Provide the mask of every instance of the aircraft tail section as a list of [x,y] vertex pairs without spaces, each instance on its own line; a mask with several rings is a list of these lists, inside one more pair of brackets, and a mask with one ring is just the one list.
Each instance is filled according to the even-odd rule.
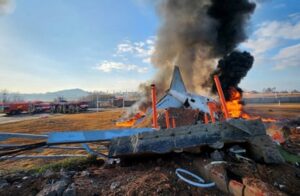
[[[182,79],[180,71],[178,66],[175,66],[174,68],[173,75],[170,87],[168,90],[168,91],[172,90],[176,92],[184,93],[186,92],[186,88]],[[158,109],[162,109],[171,107],[178,108],[182,106],[182,103],[174,97],[168,93],[166,93],[166,95],[160,99],[156,106],[157,106]]]
[[181,74],[178,66],[175,66],[174,68],[173,75],[170,87],[169,91],[170,90],[177,90],[175,91],[180,92],[182,93],[186,92],[186,88],[184,82],[183,82]]

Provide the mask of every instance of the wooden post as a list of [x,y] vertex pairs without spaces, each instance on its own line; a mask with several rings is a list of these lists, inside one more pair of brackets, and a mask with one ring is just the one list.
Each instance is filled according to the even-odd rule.
[[225,99],[223,91],[221,85],[218,75],[214,75],[214,79],[217,89],[219,96],[223,111],[225,118],[226,119],[230,118],[229,117],[228,109],[227,108]]
[[157,117],[156,102],[156,89],[155,84],[153,84],[151,85],[152,99],[152,112],[153,116],[152,114],[153,118],[153,128],[157,129],[158,127]]

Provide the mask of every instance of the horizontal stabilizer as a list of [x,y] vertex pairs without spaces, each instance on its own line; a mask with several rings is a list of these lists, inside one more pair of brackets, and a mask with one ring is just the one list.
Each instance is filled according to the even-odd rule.
[[173,108],[178,108],[182,106],[182,103],[172,96],[168,94],[167,94],[156,104],[158,110],[159,109],[164,109],[172,107]]

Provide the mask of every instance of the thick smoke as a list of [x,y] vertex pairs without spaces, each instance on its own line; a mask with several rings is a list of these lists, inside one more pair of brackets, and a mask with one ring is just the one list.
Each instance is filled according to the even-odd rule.
[[212,4],[208,11],[208,15],[215,19],[218,23],[217,28],[216,26],[217,34],[216,43],[214,47],[214,51],[215,55],[225,55],[233,51],[238,45],[240,43],[246,40],[247,36],[245,31],[245,27],[250,16],[254,12],[255,4],[250,2],[247,0],[211,0]]
[[[219,62],[216,70],[210,75],[212,79],[214,75],[218,75],[224,92],[225,99],[228,100],[230,99],[230,94],[231,88],[235,88],[237,90],[241,93],[242,93],[242,89],[238,87],[238,85],[242,79],[246,76],[247,72],[251,69],[252,66],[254,61],[254,57],[249,53],[247,52],[243,52],[235,51],[230,54],[231,55],[226,55],[223,59],[219,60]],[[212,89],[213,93],[214,93],[218,92],[214,83]]]
[[[158,6],[158,13],[162,20],[160,28],[158,32],[155,50],[151,60],[154,65],[158,70],[153,82],[158,86],[158,96],[160,97],[164,91],[168,89],[174,65],[178,65],[182,73],[185,82],[189,91],[200,93],[209,94],[212,84],[208,82],[218,58],[225,56],[234,50],[238,44],[246,40],[245,27],[250,16],[253,12],[256,5],[248,0],[160,0]],[[151,97],[146,94],[151,92],[144,83],[141,87],[145,95],[148,99]]]

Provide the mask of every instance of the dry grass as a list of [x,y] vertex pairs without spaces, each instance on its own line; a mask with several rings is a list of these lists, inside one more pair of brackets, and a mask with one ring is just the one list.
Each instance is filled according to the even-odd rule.
[[85,130],[108,129],[112,129],[116,128],[115,123],[116,120],[121,117],[122,111],[120,110],[113,110],[109,111],[105,111],[96,113],[91,113],[71,114],[56,116],[50,116],[46,118],[42,118],[11,123],[3,124],[0,125],[0,131],[16,133],[17,132],[28,133],[41,134],[53,131],[81,130]]
[[[42,134],[55,131],[80,130],[91,130],[114,129],[118,128],[115,125],[116,120],[120,118],[122,114],[122,110],[113,110],[109,111],[105,111],[96,113],[68,114],[69,115],[52,116],[45,118],[36,119],[4,124],[0,124],[0,132],[23,133]],[[36,168],[36,166],[42,167],[43,165],[56,162],[52,160],[34,159],[36,160],[12,160],[0,161],[0,172],[11,170],[16,170],[29,169]],[[86,152],[82,150],[66,150],[48,149],[43,151],[39,150],[31,151],[27,154],[34,155],[38,154],[41,155],[68,154],[86,154]],[[11,139],[5,142],[6,144],[10,143],[19,144],[25,144],[33,141],[25,139]],[[75,146],[79,146],[76,143]]]

